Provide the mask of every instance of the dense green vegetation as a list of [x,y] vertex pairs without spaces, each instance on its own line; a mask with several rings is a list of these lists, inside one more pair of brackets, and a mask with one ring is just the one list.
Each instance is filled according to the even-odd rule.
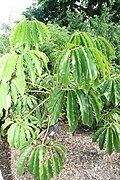
[[89,17],[93,17],[95,15],[101,15],[103,11],[104,7],[110,8],[109,9],[110,13],[113,14],[113,18],[111,19],[115,22],[118,22],[120,17],[120,1],[118,0],[41,0],[35,0],[32,6],[28,8],[27,9],[24,13],[24,14],[26,17],[32,19],[30,18],[34,17],[39,20],[46,23],[46,22],[50,21],[54,22],[57,21],[59,25],[66,26],[70,25],[69,24],[67,13],[68,8],[72,13],[76,14],[81,11],[84,12],[84,19],[83,21]]
[[[49,180],[54,176],[58,176],[63,167],[66,156],[66,151],[63,145],[60,144],[55,137],[53,137],[51,131],[58,122],[60,117],[64,116],[68,123],[68,129],[72,134],[78,126],[94,130],[93,142],[97,141],[101,150],[105,148],[109,155],[114,151],[120,153],[120,65],[119,57],[120,49],[119,44],[120,40],[119,31],[120,26],[118,20],[113,21],[111,13],[113,13],[112,8],[116,7],[116,1],[110,5],[110,1],[103,1],[96,7],[101,9],[100,14],[97,13],[98,9],[93,9],[93,15],[89,14],[89,9],[88,5],[92,8],[92,2],[95,6],[98,1],[90,1],[85,6],[86,11],[84,10],[76,12],[74,10],[76,6],[75,1],[60,1],[55,1],[57,5],[66,6],[64,10],[62,8],[60,13],[56,19],[52,18],[47,20],[52,20],[53,24],[50,22],[46,25],[32,17],[33,15],[30,9],[28,10],[31,16],[23,19],[13,28],[10,34],[9,43],[8,40],[9,33],[1,35],[1,44],[0,51],[3,56],[0,59],[0,91],[1,95],[0,110],[0,133],[3,137],[6,136],[9,144],[20,151],[20,155],[17,164],[17,171],[19,175],[23,175],[26,167],[36,180]],[[62,12],[66,12],[67,26],[62,26],[64,25],[60,18]],[[48,5],[50,1],[41,1],[43,9],[44,15],[49,16],[45,14],[44,10]],[[74,2],[69,9],[70,2]],[[114,15],[118,11],[115,9]],[[111,10],[105,7],[111,7]],[[45,23],[47,22],[43,19]]]
[[0,56],[1,56],[9,51],[10,47],[9,42],[9,36],[10,30],[9,26],[5,24],[1,24],[0,27],[0,29],[2,32],[0,36]]

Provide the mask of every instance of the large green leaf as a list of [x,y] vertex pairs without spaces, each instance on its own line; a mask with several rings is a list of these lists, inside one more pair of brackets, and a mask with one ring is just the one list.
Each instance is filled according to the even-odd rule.
[[58,143],[54,142],[53,143],[44,145],[46,144],[39,145],[39,141],[38,143],[37,141],[35,145],[30,145],[26,144],[20,151],[20,156],[17,163],[17,171],[19,175],[23,175],[24,171],[24,167],[28,166],[28,169],[34,177],[36,179],[45,180],[49,180],[54,176],[58,176],[63,167],[64,162],[66,155],[66,151],[64,147]]
[[107,128],[106,142],[107,147],[107,151],[109,155],[111,155],[113,151],[113,132],[111,128]]
[[15,84],[18,91],[21,95],[22,97],[24,95],[26,86],[25,75],[24,70],[25,72],[24,66],[24,62],[22,54],[20,57],[19,55],[19,58],[17,62],[16,69],[16,78],[14,80],[14,84]]
[[75,82],[79,85],[83,84],[82,83],[82,74],[83,70],[82,69],[82,65],[80,64],[82,64],[80,60],[78,59],[79,53],[79,52],[76,48],[76,51],[73,51],[72,54],[72,58],[73,72],[73,76],[75,80]]
[[91,122],[90,117],[89,104],[88,95],[85,94],[85,92],[84,94],[82,90],[78,90],[77,92],[76,90],[79,106],[80,104],[80,110],[81,114],[82,122],[84,125],[88,125],[88,127],[91,123],[89,122]]
[[113,130],[113,142],[115,150],[115,151],[119,153],[120,151],[120,132],[119,134],[120,130],[120,125],[118,124],[114,124],[113,127],[112,132]]
[[19,176],[23,175],[24,171],[25,161],[26,163],[27,158],[29,155],[32,149],[32,146],[29,146],[25,148],[24,149],[20,155],[20,156],[17,162],[17,167],[16,165],[18,175],[21,175]]
[[47,28],[45,24],[36,20],[34,20],[30,21],[24,18],[24,19],[17,24],[14,28],[11,33],[10,40],[11,49],[12,48],[22,48],[31,49],[31,47],[35,49],[39,49],[41,43],[42,44],[45,40],[45,38],[49,36],[49,33]]
[[89,107],[91,104],[91,106],[93,110],[94,115],[97,121],[98,123],[99,121],[101,116],[101,112],[103,107],[102,101],[100,96],[100,92],[99,94],[98,92],[94,90],[90,90],[89,95]]
[[0,81],[1,79],[3,83],[5,83],[11,79],[12,77],[12,75],[15,71],[16,64],[18,60],[18,57],[16,53],[14,52],[9,54],[8,54],[4,56],[0,59],[0,65],[1,69],[0,76]]
[[48,179],[50,179],[54,176],[53,175],[52,163],[50,159],[47,159],[45,163],[45,167],[48,175]]
[[74,44],[78,46],[83,45],[81,46],[94,47],[94,42],[90,34],[89,34],[85,32],[75,32],[72,36],[70,40],[70,43]]
[[104,147],[105,142],[106,138],[106,132],[107,130],[106,129],[100,134],[99,139],[99,147],[101,151]]
[[38,128],[34,126],[32,128],[32,123],[27,122],[27,119],[26,122],[24,120],[20,119],[16,119],[17,122],[13,123],[9,128],[8,131],[7,135],[8,133],[8,141],[10,145],[16,148],[20,148],[21,146],[32,139],[36,138],[35,137],[35,133],[37,132],[33,132]]
[[57,123],[55,122],[57,122],[60,115],[61,115],[64,99],[64,93],[65,93],[64,91],[59,89],[57,90],[55,89],[53,93],[50,97],[48,105],[50,118],[50,125],[53,125]]
[[78,120],[77,117],[78,119],[76,108],[77,108],[77,104],[76,95],[74,91],[73,90],[69,90],[67,93],[67,110],[66,108],[67,113],[67,117],[70,131],[73,132],[74,132],[78,124]]
[[[16,135],[18,138],[17,134],[18,132],[15,130],[18,128],[19,124],[17,123],[13,123],[15,124],[12,124],[8,130],[7,134],[8,136],[8,142],[11,146],[15,147],[15,143],[14,145],[15,142],[14,140]],[[15,135],[15,133],[16,133],[16,134]]]
[[105,50],[106,52],[107,57],[114,56],[115,56],[115,52],[114,48],[110,43],[110,42],[103,37],[102,36],[98,36],[97,38],[101,43],[102,44],[104,45],[102,49],[100,50],[104,53]]
[[33,149],[29,157],[28,164],[28,169],[30,172],[31,173],[35,172],[34,171],[34,161],[36,149]]
[[110,70],[109,63],[106,57],[98,50],[94,48],[83,47],[81,46],[79,47],[77,47],[70,50],[67,50],[61,59],[59,66],[59,79],[64,85],[68,85],[74,80],[77,85],[82,88],[87,90],[88,92],[90,84],[95,84],[95,80],[108,77],[109,75]]
[[92,141],[95,142],[96,142],[100,135],[104,132],[106,128],[104,127],[100,127],[95,133],[93,137],[92,136]]
[[113,104],[118,105],[120,102],[120,78],[118,77],[114,77],[116,78],[111,78],[107,80],[100,84],[99,88],[100,88],[101,95],[102,95],[106,98],[108,102],[112,102]]
[[66,53],[61,60],[59,67],[59,72],[60,80],[63,84],[68,85],[70,80],[70,51],[66,52]]
[[77,46],[82,46],[80,45],[85,46],[91,48],[96,48],[100,51],[106,56],[109,58],[111,56],[115,56],[115,51],[113,47],[108,40],[107,41],[104,37],[98,36],[99,37],[94,37],[88,33],[84,32],[75,32],[72,36],[70,40],[70,44],[71,43]]
[[107,151],[110,156],[115,149],[116,152],[120,152],[120,133],[119,135],[120,129],[120,125],[118,123],[114,122],[112,123],[99,128],[94,135],[92,139],[94,143],[96,141],[97,141],[98,138],[99,140],[99,146],[101,150],[104,148],[106,148]]
[[3,84],[2,82],[0,85],[1,102],[0,103],[0,111],[3,111],[3,107],[6,111],[10,108],[12,101],[11,100],[11,96],[9,92],[10,92],[10,88],[8,83]]

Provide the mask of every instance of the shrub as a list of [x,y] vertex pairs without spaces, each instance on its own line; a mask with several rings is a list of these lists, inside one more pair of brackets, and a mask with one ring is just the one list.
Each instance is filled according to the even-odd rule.
[[104,38],[100,36],[96,36],[83,32],[75,32],[69,40],[64,39],[64,35],[62,40],[56,37],[56,35],[60,30],[58,28],[56,33],[53,32],[51,37],[55,39],[53,46],[56,44],[58,48],[60,40],[60,49],[55,51],[60,57],[56,59],[51,68],[48,67],[49,59],[44,52],[40,51],[44,47],[46,48],[48,41],[50,44],[50,34],[47,27],[43,23],[36,20],[31,21],[24,19],[12,30],[10,39],[11,51],[0,59],[0,91],[1,95],[0,112],[2,124],[1,129],[1,133],[4,137],[6,133],[9,144],[20,151],[20,155],[17,164],[17,171],[19,175],[24,175],[24,166],[26,166],[35,179],[50,179],[54,176],[58,176],[63,166],[66,155],[66,150],[62,145],[54,140],[50,134],[50,128],[54,126],[58,121],[64,109],[67,118],[70,132],[74,132],[79,123],[85,125],[89,128],[94,126],[97,130],[93,138],[93,142],[99,140],[99,145],[100,149],[106,148],[110,155],[113,151],[120,152],[120,120],[119,122],[120,112],[119,108],[120,100],[120,78],[117,74],[112,77],[111,72],[110,59],[115,57],[115,51],[111,44]]

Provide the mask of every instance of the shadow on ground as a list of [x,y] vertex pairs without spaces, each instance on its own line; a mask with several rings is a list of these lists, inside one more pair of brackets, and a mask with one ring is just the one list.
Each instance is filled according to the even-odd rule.
[[13,180],[13,178],[11,174],[11,152],[8,144],[5,139],[0,138],[0,169],[2,173],[3,179],[6,180]]

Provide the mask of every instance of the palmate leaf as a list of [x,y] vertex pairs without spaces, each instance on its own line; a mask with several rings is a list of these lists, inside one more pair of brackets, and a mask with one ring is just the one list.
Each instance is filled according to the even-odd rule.
[[94,143],[95,142],[99,139],[99,146],[101,150],[105,148],[106,148],[107,151],[110,156],[114,150],[115,151],[119,153],[120,151],[120,133],[119,135],[120,129],[120,125],[118,123],[114,122],[112,123],[111,124],[107,126],[107,125],[104,126],[99,128],[94,135],[92,139]]
[[59,81],[63,83],[65,85],[69,85],[70,82],[74,80],[77,85],[82,88],[87,90],[88,92],[90,86],[88,85],[93,84],[94,84],[96,79],[101,77],[105,78],[109,76],[110,69],[108,61],[104,55],[98,50],[94,48],[83,47],[81,46],[72,49],[65,52],[65,54],[61,59],[59,66],[59,73],[58,71],[59,77]]
[[59,89],[55,89],[53,93],[50,97],[48,105],[48,110],[50,117],[50,125],[53,125],[57,123],[59,117],[60,117],[62,110],[64,99],[65,92],[63,90]]
[[99,46],[98,49],[101,50],[101,53],[102,51],[104,55],[105,54],[109,59],[110,56],[114,56],[115,58],[115,52],[114,48],[110,43],[110,42],[103,37],[102,36],[98,36],[96,40],[97,41],[99,41],[101,45],[101,48],[99,49]]
[[39,49],[41,43],[42,44],[44,42],[46,37],[48,38],[49,37],[49,33],[47,28],[45,24],[36,20],[34,20],[30,21],[24,18],[24,19],[17,24],[13,29],[11,33],[10,40],[11,49],[12,48],[24,48],[29,49],[33,48],[35,49]]
[[102,107],[102,102],[100,96],[101,95],[94,90],[90,90],[89,93],[85,93],[81,90],[76,90],[76,93],[78,101],[80,108],[82,123],[85,125],[91,126],[93,121],[93,117],[91,117],[91,114],[94,114],[94,118],[95,118],[97,122],[99,122],[101,114],[102,109],[103,105]]
[[[1,81],[0,90],[2,97],[2,106],[0,106],[2,110],[3,109],[8,110],[10,108],[12,101],[15,103],[17,102],[18,91],[20,91],[20,94],[23,95],[25,91],[25,77],[24,72],[23,61],[22,56],[20,56],[15,52],[11,52],[13,53],[9,53],[7,56],[3,56],[1,61],[0,62],[0,66],[3,65],[2,68],[1,73],[1,77],[0,75]],[[2,62],[4,59],[4,64],[2,64]]]
[[30,79],[32,82],[34,84],[38,76],[39,78],[42,75],[43,71],[43,69],[47,69],[45,70],[49,71],[47,65],[47,64],[49,61],[49,60],[45,53],[41,52],[37,50],[32,50],[28,51],[27,53],[25,53],[23,57],[25,61],[26,67],[27,65],[28,72]]
[[44,69],[48,70],[47,66],[48,60],[47,56],[44,53],[37,50],[28,50],[27,52],[19,53],[13,51],[13,52],[8,54],[4,56],[0,59],[0,81],[1,79],[0,86],[0,91],[2,98],[0,105],[0,113],[2,117],[2,113],[4,107],[5,110],[8,110],[11,106],[12,103],[16,104],[19,97],[24,95],[26,90],[26,81],[30,81],[34,84],[37,79],[42,75]]
[[34,130],[32,126],[29,122],[27,123],[26,124],[23,120],[23,122],[19,122],[19,119],[18,122],[12,123],[12,124],[9,128],[7,133],[9,145],[10,144],[12,147],[19,148],[28,141],[30,141],[30,140],[35,138],[35,131],[36,127],[34,125]]
[[93,39],[90,34],[89,34],[85,32],[75,32],[72,36],[70,40],[70,43],[74,44],[78,46],[79,46],[82,45],[80,46],[94,47],[94,43]]
[[104,79],[110,77],[110,65],[107,58],[103,55],[103,53],[96,48],[90,48],[91,51],[96,63],[98,70],[100,74],[100,77],[101,75]]
[[114,105],[118,105],[120,102],[120,78],[118,77],[114,78],[111,78],[107,80],[100,84],[99,88],[102,96],[104,96],[108,102],[112,102]]
[[70,43],[75,45],[78,46],[85,46],[91,48],[96,48],[100,51],[107,57],[109,58],[111,56],[115,56],[115,52],[114,48],[110,43],[110,42],[103,37],[99,36],[95,38],[96,37],[91,36],[89,33],[83,32],[77,32],[77,33],[75,32],[72,36],[70,40]]
[[[100,96],[100,94],[96,91],[92,89],[87,93],[85,93],[81,90],[69,90],[67,91],[66,110],[69,128],[70,132],[74,132],[78,124],[80,113],[81,115],[81,119],[83,124],[89,126],[91,126],[95,121],[93,120],[96,120],[97,124],[100,121],[101,113],[103,107],[102,102]],[[64,93],[66,93],[62,90],[55,90],[55,91],[51,97],[50,96],[49,105],[49,112],[51,120],[51,125],[53,125],[57,122],[59,117],[61,113],[64,100]],[[79,108],[80,106],[80,110]]]
[[43,145],[36,144],[34,145],[27,145],[22,148],[21,147],[20,153],[21,151],[20,156],[17,163],[17,171],[19,175],[23,175],[25,164],[28,168],[28,169],[32,175],[33,175],[36,180],[38,179],[43,180],[49,180],[54,176],[58,176],[60,172],[63,167],[64,161],[66,156],[66,152],[65,148],[61,145],[57,143],[52,142],[52,144],[49,144],[49,146],[43,144]]

